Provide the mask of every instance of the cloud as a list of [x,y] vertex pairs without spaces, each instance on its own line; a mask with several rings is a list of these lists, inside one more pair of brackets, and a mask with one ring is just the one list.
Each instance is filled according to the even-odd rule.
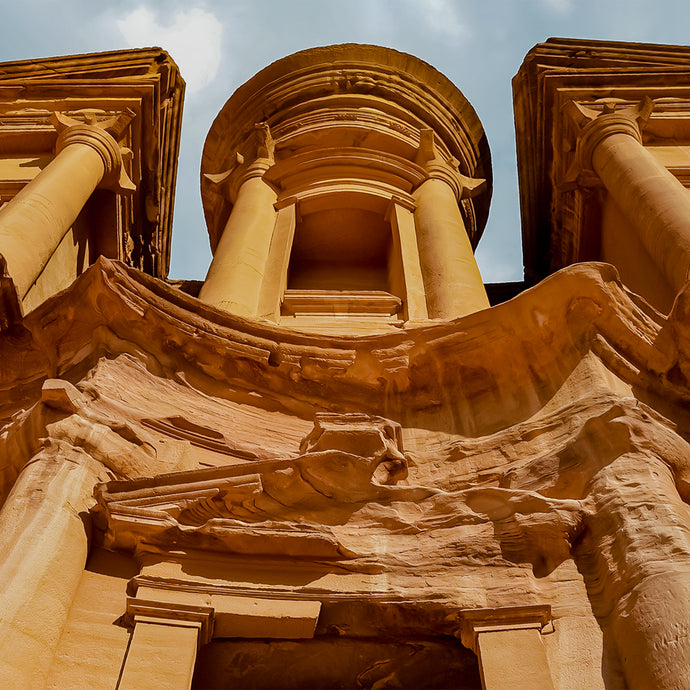
[[217,73],[221,60],[222,24],[213,13],[197,8],[175,11],[166,23],[160,23],[155,13],[146,6],[140,6],[117,21],[117,27],[127,43],[132,47],[145,47],[157,45],[166,49],[177,63],[186,82],[189,94],[202,89],[213,81]]
[[466,34],[466,27],[461,22],[457,14],[457,6],[450,0],[413,0],[413,6],[420,14],[431,30],[438,34],[444,35],[449,38],[457,38]]
[[572,0],[542,0],[543,4],[546,8],[551,10],[559,14],[565,14],[569,13],[572,8]]

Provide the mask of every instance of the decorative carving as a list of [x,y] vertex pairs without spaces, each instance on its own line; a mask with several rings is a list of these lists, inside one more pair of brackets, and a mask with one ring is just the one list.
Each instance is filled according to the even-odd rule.
[[235,202],[241,186],[246,180],[256,177],[263,177],[268,170],[275,164],[275,143],[272,138],[269,126],[266,122],[260,122],[255,124],[247,146],[249,153],[235,152],[233,165],[224,171],[217,173],[204,173],[203,177],[215,185],[228,184],[229,188],[230,199]]
[[[99,489],[99,511],[107,529],[106,543],[110,548],[146,549],[167,543],[174,528],[177,546],[227,550],[233,553],[259,555],[283,555],[318,558],[351,558],[354,554],[342,546],[326,527],[294,526],[280,517],[329,510],[332,503],[347,505],[379,496],[382,485],[394,483],[407,476],[407,460],[400,448],[400,426],[388,420],[363,414],[318,414],[314,430],[301,443],[302,455],[294,459],[261,461],[215,469],[179,473],[158,481],[107,484]],[[253,525],[247,532],[246,523]]]
[[[259,74],[229,101],[209,134],[202,164],[202,172],[215,174],[228,169],[238,150],[245,151],[247,132],[259,118],[268,120],[277,146],[279,165],[300,153],[317,150],[330,153],[319,160],[319,178],[322,170],[332,172],[338,163],[327,159],[344,147],[360,147],[365,178],[374,177],[378,166],[366,158],[385,156],[398,158],[403,180],[420,176],[423,172],[414,162],[420,127],[433,129],[448,158],[459,158],[459,169],[478,178],[490,176],[489,152],[480,123],[462,95],[444,78],[427,65],[411,57],[373,46],[339,46],[335,51],[339,58],[333,59],[332,49],[317,49],[291,56],[275,64],[271,75]],[[228,217],[228,194],[203,177],[202,193],[212,246],[216,247]],[[472,198],[477,218],[477,240],[486,219],[489,197],[488,182],[484,191]],[[361,176],[360,170],[343,171],[340,178],[350,181]],[[391,194],[408,193],[413,190],[403,182]],[[280,188],[292,196],[296,192],[284,186]],[[465,195],[474,185],[466,183]]]
[[436,144],[434,131],[430,129],[420,129],[419,147],[415,161],[422,166],[430,179],[439,179],[445,181],[453,190],[457,200],[471,198],[485,191],[486,179],[476,179],[466,176],[459,172],[459,161],[454,158],[444,158]]
[[[460,687],[468,676],[449,684],[447,669],[464,651],[452,636],[456,633],[470,649],[499,649],[506,638],[527,640],[558,666],[557,685],[575,677],[582,687],[674,687],[689,674],[690,470],[690,287],[680,293],[667,317],[627,290],[610,264],[577,264],[505,303],[464,318],[429,320],[381,335],[316,335],[286,329],[270,322],[224,313],[117,262],[100,259],[70,287],[26,315],[22,327],[0,339],[1,388],[0,479],[6,500],[0,515],[1,627],[25,656],[40,643],[42,657],[67,666],[86,633],[104,633],[116,681],[127,646],[125,631],[111,625],[121,611],[126,586],[140,639],[150,632],[150,645],[140,645],[144,678],[149,671],[146,653],[158,643],[159,623],[194,648],[197,627],[226,614],[225,636],[243,619],[242,636],[277,634],[341,654],[376,640],[415,638],[406,648],[426,673],[442,657],[436,687]],[[447,208],[457,222],[457,201],[446,182],[426,181],[416,207],[392,189],[411,171],[471,170],[480,156],[469,135],[448,133],[461,122],[462,106],[442,107],[455,94],[442,86],[425,100],[435,83],[409,58],[414,74],[373,61],[370,72],[398,71],[367,94],[359,92],[358,69],[345,63],[354,83],[332,99],[364,110],[387,92],[395,118],[408,107],[406,121],[427,122],[433,133],[421,134],[418,165],[411,142],[375,121],[360,141],[359,121],[340,121],[335,142],[320,142],[317,121],[300,142],[312,157],[300,159],[300,174],[325,151],[336,170],[329,182],[383,144],[384,154],[369,157],[377,171],[407,159],[405,174],[391,174],[368,200],[380,215],[392,198],[389,220],[414,240],[427,210]],[[305,67],[293,80],[281,77],[280,64],[260,94],[271,124],[285,107],[296,119],[324,95],[323,76]],[[401,666],[379,645],[350,684],[421,686],[398,675]],[[286,159],[292,154],[279,133],[259,127],[255,160]],[[267,193],[259,210],[267,213],[258,249],[276,239],[274,199]],[[296,225],[295,201],[279,217],[287,238]],[[256,121],[256,103],[248,96],[245,113],[244,132]],[[436,254],[449,254],[450,241],[427,238]],[[338,160],[331,156],[343,141],[358,151]],[[130,560],[131,571],[118,577],[112,562]],[[298,199],[306,218],[319,199]],[[446,657],[425,655],[431,644],[449,651]],[[236,157],[238,178],[253,161]],[[232,160],[237,141],[217,158]],[[342,62],[334,60],[321,70],[331,75]],[[258,177],[247,188],[267,192]],[[501,653],[494,655],[494,671],[505,663]],[[280,641],[256,643],[274,652]],[[92,509],[94,482],[102,482]],[[468,118],[475,139],[482,130]],[[348,202],[363,189],[352,185]],[[641,148],[626,134],[623,144]]]
[[267,122],[259,122],[254,125],[254,140],[256,151],[256,159],[264,159],[271,164],[275,162],[274,154],[275,150],[275,143],[272,138],[269,126]]
[[136,597],[127,597],[127,616],[135,626],[139,622],[198,627],[197,648],[210,642],[213,636],[214,622],[214,608],[207,606],[145,599]]
[[535,628],[541,631],[548,625],[553,623],[550,604],[542,605],[491,608],[465,609],[459,613],[460,627],[458,634],[464,646],[479,654],[477,639],[478,635],[483,632],[516,630],[515,629]]
[[[563,189],[571,188],[576,184],[592,183],[598,179],[592,168],[592,152],[602,140],[613,134],[627,134],[642,143],[641,128],[648,120],[654,107],[654,102],[646,95],[638,104],[630,107],[627,101],[613,98],[599,99],[593,103],[601,106],[601,109],[590,108],[572,100],[565,103],[564,110],[577,131],[575,157],[566,174],[561,187]],[[623,103],[627,107],[619,108]]]
[[99,121],[95,111],[89,111],[85,114],[86,124],[57,112],[51,114],[50,120],[58,132],[58,138],[55,151],[57,155],[68,146],[77,144],[89,146],[98,152],[102,159],[105,171],[99,186],[111,189],[123,194],[130,194],[137,190],[127,173],[123,164],[123,159],[131,159],[133,153],[128,149],[121,149],[116,141],[134,117],[134,113],[130,111],[104,121]]
[[257,454],[245,448],[241,448],[230,442],[219,432],[193,423],[181,416],[174,416],[162,419],[143,418],[140,422],[145,426],[175,438],[189,441],[193,445],[234,457],[252,460],[257,459]]

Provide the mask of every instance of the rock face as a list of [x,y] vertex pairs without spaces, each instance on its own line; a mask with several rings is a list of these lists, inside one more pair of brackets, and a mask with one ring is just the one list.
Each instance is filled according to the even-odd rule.
[[[690,688],[690,444],[690,288],[681,289],[667,315],[625,287],[613,265],[593,262],[571,264],[504,304],[436,319],[411,319],[408,304],[456,309],[421,266],[429,265],[420,244],[418,271],[397,296],[405,306],[394,319],[378,307],[390,298],[354,288],[347,304],[367,304],[368,313],[311,313],[295,325],[285,313],[247,315],[248,301],[234,313],[227,306],[238,295],[215,274],[215,286],[233,299],[199,300],[138,269],[101,255],[68,287],[24,315],[15,309],[0,340],[0,468],[1,680],[7,687],[506,688]],[[281,195],[314,190],[293,185],[273,165],[290,170],[292,151],[260,129],[261,184],[281,178],[273,238],[300,231],[296,215],[281,218]],[[324,103],[355,95],[367,127],[376,130],[364,105],[386,90],[361,70],[355,80],[345,68]],[[270,67],[254,84],[279,84],[284,75],[299,74],[318,97],[323,48],[310,63],[303,53]],[[238,196],[227,220],[211,229],[219,252],[228,231],[238,252]],[[413,58],[395,54],[397,79],[436,74]],[[273,284],[275,304],[294,298],[284,277],[258,284],[259,303]],[[466,142],[483,142],[463,99],[452,106],[467,116]],[[423,155],[415,164],[420,186],[438,180]],[[222,219],[223,198],[214,191],[206,215]],[[481,198],[463,207],[465,217],[481,216]],[[308,286],[300,304],[323,304]],[[432,98],[457,95],[440,81]],[[350,61],[358,52],[350,45],[333,54]],[[404,224],[391,223],[392,231],[405,246]],[[410,132],[400,124],[400,148],[405,152]],[[408,87],[387,95],[396,108]],[[338,165],[360,164],[362,150]],[[269,125],[289,139],[297,130]],[[314,238],[307,226],[303,257]]]

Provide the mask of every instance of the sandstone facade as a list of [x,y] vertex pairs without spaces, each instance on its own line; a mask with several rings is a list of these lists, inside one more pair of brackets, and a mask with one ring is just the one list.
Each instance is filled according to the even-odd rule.
[[3,257],[0,351],[0,495],[0,680],[3,687],[176,688],[690,688],[690,289],[690,233],[685,166],[689,140],[686,48],[552,40],[531,50],[514,82],[526,269],[524,284],[484,286],[472,254],[487,217],[492,177],[488,144],[475,112],[454,85],[419,59],[375,46],[335,46],[296,53],[266,68],[231,96],[210,130],[202,160],[202,193],[214,260],[203,284],[166,281],[183,84],[174,64],[161,50],[134,51],[0,65],[0,253]]

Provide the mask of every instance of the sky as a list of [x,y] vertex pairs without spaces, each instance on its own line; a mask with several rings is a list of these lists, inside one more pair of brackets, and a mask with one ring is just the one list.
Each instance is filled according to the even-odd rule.
[[0,62],[120,49],[159,46],[167,50],[179,66],[187,85],[176,196],[170,278],[203,280],[211,258],[199,193],[199,169],[204,140],[213,120],[235,89],[266,65],[293,52],[315,46],[349,42],[377,44],[410,53],[433,65],[459,87],[480,116],[491,147],[494,177],[493,198],[489,220],[477,250],[477,259],[485,282],[517,281],[522,279],[521,239],[512,106],[511,80],[530,48],[552,36],[687,45],[690,41],[690,2],[686,0],[499,0],[155,0],[26,0],[19,2],[0,0]]

